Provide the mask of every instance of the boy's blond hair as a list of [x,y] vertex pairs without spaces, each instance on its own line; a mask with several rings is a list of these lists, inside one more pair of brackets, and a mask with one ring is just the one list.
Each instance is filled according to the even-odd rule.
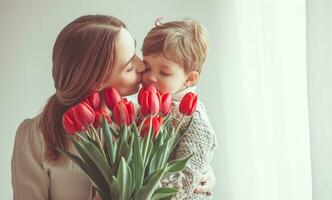
[[206,28],[200,24],[196,21],[189,19],[184,20],[180,21],[174,21],[165,23],[161,23],[159,19],[155,22],[155,27],[151,29],[145,38],[143,44],[142,53],[143,51],[143,56],[156,55],[161,53],[167,58],[183,66],[186,72],[195,71],[201,74],[202,67],[206,57],[208,49],[208,34]]

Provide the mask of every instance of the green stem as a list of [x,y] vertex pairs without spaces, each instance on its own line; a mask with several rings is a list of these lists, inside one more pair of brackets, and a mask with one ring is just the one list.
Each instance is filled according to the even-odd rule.
[[151,138],[152,130],[151,132],[152,128],[152,117],[150,117],[150,123],[148,135],[146,140],[147,142],[147,143],[144,149],[143,154],[143,159],[145,165],[147,153],[149,145],[149,142]]
[[88,137],[92,139],[92,135],[91,135],[89,130],[86,131],[86,132],[88,136]]
[[139,133],[140,133],[145,121],[147,118],[148,117],[144,117],[143,120],[140,125],[139,129]]
[[96,137],[101,150],[106,160],[107,160],[106,154],[105,154],[103,146],[100,138],[98,133],[96,131],[92,125],[90,125],[90,127],[95,137]]
[[176,129],[175,134],[177,134],[177,132],[178,132],[180,127],[181,127],[184,117],[184,116],[183,114],[178,125]]

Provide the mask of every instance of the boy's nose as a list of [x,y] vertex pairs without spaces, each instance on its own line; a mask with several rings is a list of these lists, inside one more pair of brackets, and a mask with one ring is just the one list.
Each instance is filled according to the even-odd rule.
[[148,78],[149,82],[153,83],[157,82],[157,80],[155,76],[151,75],[149,75]]

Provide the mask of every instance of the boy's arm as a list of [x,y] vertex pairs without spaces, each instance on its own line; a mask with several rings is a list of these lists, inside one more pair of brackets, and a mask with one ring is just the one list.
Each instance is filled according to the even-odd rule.
[[186,167],[183,172],[182,172],[163,180],[162,183],[163,186],[173,187],[178,189],[178,193],[175,195],[174,199],[182,199],[188,197],[192,195],[194,190],[200,182],[203,173],[205,169],[206,170],[210,163],[213,155],[213,152],[216,146],[216,140],[214,131],[209,123],[199,118],[194,118],[190,126],[185,134],[175,149],[175,159],[183,158],[193,153],[193,156],[187,163]]

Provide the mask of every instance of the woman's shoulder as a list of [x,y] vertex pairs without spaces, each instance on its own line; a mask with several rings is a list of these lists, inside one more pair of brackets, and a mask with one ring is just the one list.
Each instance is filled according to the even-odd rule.
[[39,125],[40,115],[37,115],[36,117],[24,119],[22,122],[21,121],[16,131],[15,141],[15,145],[37,147],[41,149],[43,145],[42,134],[40,130]]

